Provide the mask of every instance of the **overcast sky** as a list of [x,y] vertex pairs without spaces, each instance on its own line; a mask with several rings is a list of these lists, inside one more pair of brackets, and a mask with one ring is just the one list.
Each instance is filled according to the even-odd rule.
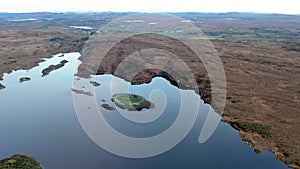
[[273,13],[296,14],[300,14],[300,0],[0,0],[0,12],[38,12],[49,11],[54,12],[77,11],[84,11],[82,12],[91,11],[107,11],[122,12],[126,11],[143,12],[214,12],[250,12]]

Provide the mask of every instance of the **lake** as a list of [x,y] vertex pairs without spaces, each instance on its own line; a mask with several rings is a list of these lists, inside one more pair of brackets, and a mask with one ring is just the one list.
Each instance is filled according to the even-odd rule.
[[[248,169],[269,168],[283,169],[288,167],[282,162],[276,159],[274,154],[266,150],[261,154],[256,153],[239,138],[239,133],[226,123],[220,122],[216,130],[210,138],[202,144],[198,143],[199,134],[207,117],[210,106],[201,102],[200,105],[201,111],[198,115],[194,126],[184,139],[176,146],[167,152],[153,157],[137,159],[121,157],[108,152],[100,147],[91,140],[82,128],[74,107],[72,95],[81,95],[72,92],[73,82],[87,80],[74,76],[78,62],[79,53],[70,53],[62,55],[58,54],[29,70],[19,70],[5,75],[1,83],[7,87],[0,91],[0,158],[5,158],[17,153],[27,154],[34,157],[47,169],[118,169],[123,168],[138,169],[169,168],[178,169],[187,168],[191,169],[206,168],[212,169],[217,168],[227,169],[238,168]],[[181,90],[173,86],[166,80],[162,78],[154,78],[151,83],[132,86],[127,82],[112,75],[97,75],[90,78],[102,84],[95,88],[95,96],[83,96],[95,98],[98,108],[107,121],[115,130],[128,136],[140,138],[155,136],[168,129],[176,119],[180,103],[179,95]],[[160,109],[162,102],[150,97],[153,90],[164,91],[164,95],[156,95],[168,100],[163,113],[152,122],[148,123],[138,123],[126,120],[124,114],[131,112],[120,113],[102,108],[101,104],[106,103],[115,106],[111,99],[113,93],[118,93],[124,89],[116,87],[110,91],[112,81],[127,87],[128,91],[143,96],[155,103],[155,109]],[[43,77],[41,71],[52,64],[57,64],[63,60],[70,61],[65,66]],[[24,77],[31,77],[31,80],[20,83],[19,78]],[[151,113],[148,109],[137,113],[144,114]],[[95,107],[86,107],[87,111],[95,109]],[[94,132],[103,132],[98,130]]]

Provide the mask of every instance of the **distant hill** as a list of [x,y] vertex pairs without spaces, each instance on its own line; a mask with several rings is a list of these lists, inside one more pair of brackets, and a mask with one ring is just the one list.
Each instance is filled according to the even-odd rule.
[[[137,14],[134,12],[123,12],[119,13],[113,12],[85,12],[87,13],[81,12],[67,12],[63,13],[45,12],[23,13],[1,13],[0,11],[0,19],[19,19],[32,18],[45,19],[49,19],[74,18],[74,16],[84,19],[88,17],[106,16],[109,15],[110,17],[115,16],[120,16],[132,14]],[[178,13],[167,13],[182,17],[206,18],[229,18],[250,19],[258,19],[256,18],[264,19],[281,18],[300,17],[300,15],[296,15],[274,14],[252,13],[227,12],[229,13],[210,13],[188,12],[180,12]]]

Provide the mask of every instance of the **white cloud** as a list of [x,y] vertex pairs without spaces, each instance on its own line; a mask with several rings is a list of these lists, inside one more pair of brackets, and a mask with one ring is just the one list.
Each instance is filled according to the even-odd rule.
[[181,12],[185,11],[206,12],[256,12],[277,13],[296,14],[300,14],[300,0],[280,0],[276,1],[266,0],[200,0],[71,0],[2,0],[0,3],[0,12],[20,12],[43,11],[116,11],[114,12],[123,11],[134,11],[157,12],[165,11],[166,12],[170,11]]

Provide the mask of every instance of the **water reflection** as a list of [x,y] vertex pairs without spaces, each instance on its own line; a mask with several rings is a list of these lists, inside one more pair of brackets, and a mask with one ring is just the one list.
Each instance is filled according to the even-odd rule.
[[[74,110],[72,98],[72,80],[77,77],[73,76],[77,63],[78,53],[66,54],[62,57],[55,56],[41,63],[36,67],[29,70],[20,70],[9,74],[5,74],[4,79],[1,83],[7,87],[0,92],[0,158],[8,157],[16,153],[21,153],[36,157],[46,169],[62,169],[71,168],[76,169],[91,168],[116,169],[123,168],[142,169],[165,168],[243,168],[247,169],[266,168],[287,168],[284,164],[276,159],[272,153],[265,151],[263,155],[254,153],[251,148],[241,141],[237,132],[225,123],[220,123],[215,132],[203,145],[198,143],[199,134],[208,115],[209,106],[205,104],[201,112],[197,117],[195,124],[190,133],[186,136],[184,140],[171,150],[161,155],[150,158],[140,159],[131,159],[119,157],[103,150],[92,141],[88,137],[81,127]],[[129,122],[124,116],[113,111],[103,110],[103,115],[110,124],[117,130],[126,134],[142,137],[146,137],[157,134],[172,125],[178,114],[176,111],[178,101],[165,91],[168,101],[166,108],[168,112],[153,120],[153,128],[148,124]],[[169,82],[163,79],[157,78],[151,84],[138,86],[130,86],[130,90],[147,98],[151,99],[150,91],[161,88],[172,93],[176,93],[178,89],[169,84]],[[92,77],[102,85],[95,87],[97,108],[102,109],[100,106],[103,100],[112,105],[114,104],[110,101],[110,96],[102,93],[102,90],[106,90],[106,78],[111,78],[111,75]],[[60,69],[51,72],[48,76],[42,77],[41,71],[45,68],[52,64],[56,64],[65,59],[69,61],[65,66]],[[32,79],[25,83],[19,83],[19,77],[28,76]],[[86,109],[88,112],[89,108],[87,105]],[[133,127],[138,124],[140,127]]]

